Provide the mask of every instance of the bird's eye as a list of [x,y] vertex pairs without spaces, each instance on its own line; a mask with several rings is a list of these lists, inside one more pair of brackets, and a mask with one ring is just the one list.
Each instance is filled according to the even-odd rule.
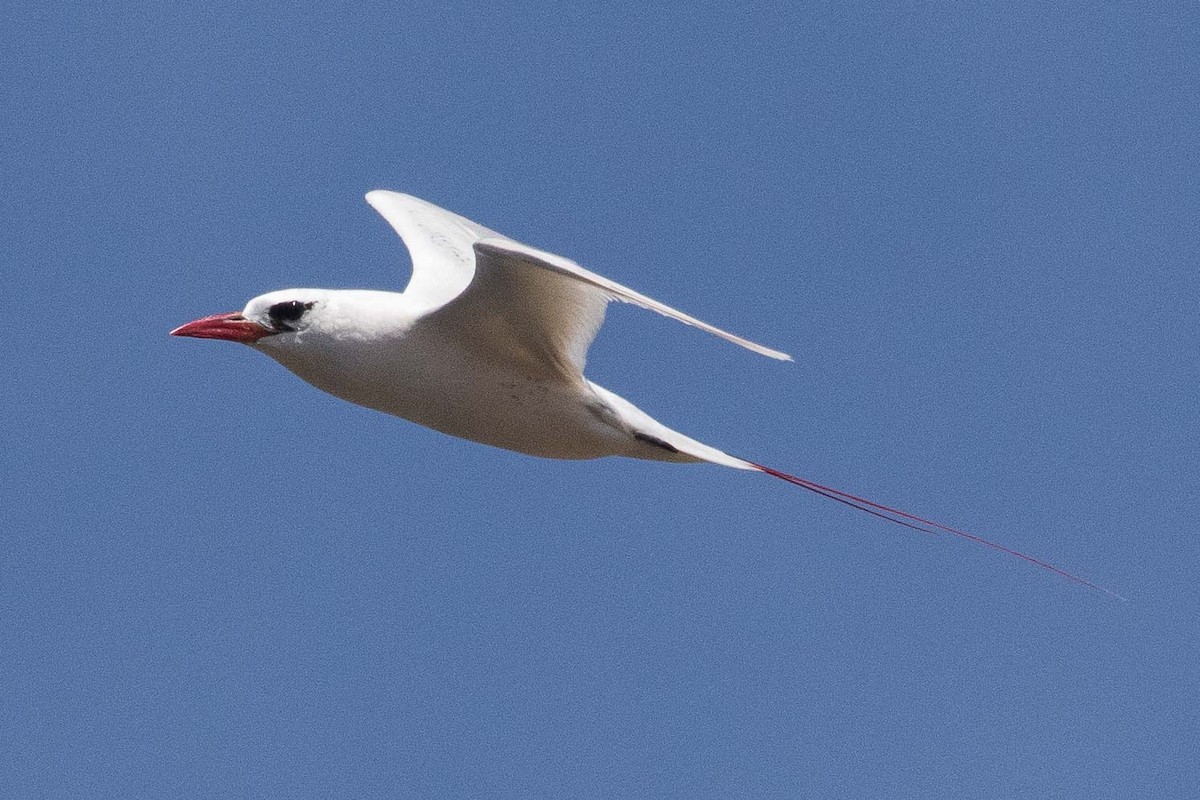
[[303,302],[294,300],[277,303],[271,306],[268,311],[268,315],[272,323],[278,328],[285,330],[294,329],[288,324],[298,321],[303,315],[305,311],[313,307],[314,302]]

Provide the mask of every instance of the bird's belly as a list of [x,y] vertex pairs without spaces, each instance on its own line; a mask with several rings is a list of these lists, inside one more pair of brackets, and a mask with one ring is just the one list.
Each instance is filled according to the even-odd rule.
[[627,453],[630,435],[614,426],[596,411],[598,401],[586,381],[538,380],[487,365],[449,357],[445,353],[435,362],[417,363],[395,360],[383,368],[357,370],[350,376],[341,371],[335,381],[314,372],[292,369],[311,384],[342,399],[408,420],[457,437],[536,456],[565,459],[587,459]]
[[563,385],[509,378],[492,382],[473,381],[470,386],[457,386],[454,391],[416,391],[404,397],[379,405],[378,409],[450,435],[502,448],[537,456],[565,459],[588,459],[617,454],[625,448],[620,432],[606,424],[589,408],[583,390]]

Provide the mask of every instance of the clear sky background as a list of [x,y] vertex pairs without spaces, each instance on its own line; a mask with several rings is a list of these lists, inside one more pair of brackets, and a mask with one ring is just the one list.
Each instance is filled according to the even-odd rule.
[[[0,9],[0,792],[3,797],[881,797],[1072,798],[1185,797],[1200,794],[1199,411],[1200,17],[1181,3],[972,4],[695,6],[456,5],[243,9],[244,4],[71,6],[15,2]],[[760,475],[622,460],[547,462],[457,440],[322,395],[248,347],[167,337],[170,328],[285,286],[403,288],[409,267],[401,242],[361,199],[373,187],[414,193],[796,357],[794,366],[763,359],[637,308],[614,307],[591,355],[588,374],[676,428],[726,450],[996,538],[1128,596],[1124,603],[964,541],[909,532]]]

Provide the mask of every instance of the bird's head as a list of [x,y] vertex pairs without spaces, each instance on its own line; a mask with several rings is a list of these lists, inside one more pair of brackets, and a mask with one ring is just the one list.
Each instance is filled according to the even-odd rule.
[[187,337],[226,340],[250,345],[290,367],[315,359],[338,361],[354,358],[372,347],[387,346],[405,333],[414,319],[399,293],[358,290],[333,290],[301,288],[274,291],[251,299],[241,311],[207,316],[176,328],[170,335]]
[[207,316],[176,328],[170,335],[198,338],[218,339],[273,348],[284,348],[300,345],[310,335],[320,335],[331,320],[331,292],[317,289],[288,289],[268,293],[254,298],[240,311]]
[[211,315],[183,325],[170,332],[175,336],[225,340],[249,345],[269,356],[306,381],[330,393],[364,405],[364,387],[378,381],[393,358],[394,348],[415,319],[399,293],[353,290],[286,289],[254,297],[240,312]]

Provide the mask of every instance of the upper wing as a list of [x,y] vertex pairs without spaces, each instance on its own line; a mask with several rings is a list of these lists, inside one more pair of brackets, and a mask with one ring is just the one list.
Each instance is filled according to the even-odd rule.
[[533,373],[548,370],[555,375],[580,376],[587,350],[603,322],[605,307],[611,299],[632,303],[696,327],[768,357],[791,361],[788,355],[728,333],[587,270],[568,259],[523,245],[462,217],[411,196],[388,191],[373,191],[366,196],[369,203],[384,216],[405,242],[413,260],[413,276],[405,292],[428,309],[428,323],[443,327],[443,333],[502,363],[517,363]]
[[437,206],[412,196],[385,190],[375,190],[366,194],[366,201],[378,211],[399,235],[409,251],[414,271],[404,294],[431,311],[454,299],[470,284],[475,272],[474,243],[485,238],[503,238],[500,234]]

